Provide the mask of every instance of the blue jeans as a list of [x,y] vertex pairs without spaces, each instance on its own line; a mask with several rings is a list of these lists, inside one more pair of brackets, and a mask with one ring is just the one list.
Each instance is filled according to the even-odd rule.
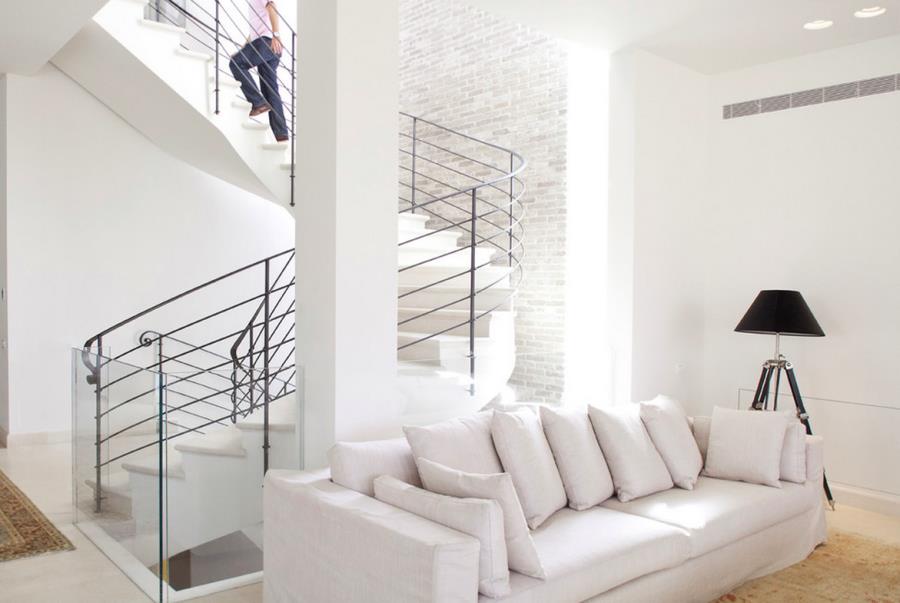
[[[271,50],[271,37],[260,37],[247,44],[232,57],[229,66],[234,77],[240,83],[242,91],[246,99],[255,108],[267,105],[271,108],[268,114],[271,129],[277,139],[287,139],[289,134],[279,90],[277,70],[281,58]],[[257,86],[250,72],[254,68],[258,69],[260,87]]]

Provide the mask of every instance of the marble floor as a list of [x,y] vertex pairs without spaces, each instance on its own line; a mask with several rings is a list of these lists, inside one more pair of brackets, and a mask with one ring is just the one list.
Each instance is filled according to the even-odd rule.
[[[150,600],[135,586],[88,540],[72,524],[71,498],[70,443],[20,445],[10,449],[0,448],[0,469],[16,483],[76,547],[75,551],[51,554],[20,560],[0,563],[0,603],[98,603],[145,603]],[[900,546],[900,517],[892,517],[838,504],[837,511],[826,514],[830,527],[859,534]],[[246,603],[262,601],[262,589],[260,583],[193,600],[202,603]]]

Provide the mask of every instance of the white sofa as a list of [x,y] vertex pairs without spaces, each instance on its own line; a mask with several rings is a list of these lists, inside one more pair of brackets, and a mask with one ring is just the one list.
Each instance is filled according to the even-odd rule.
[[[564,507],[531,534],[548,579],[541,580],[510,572],[511,595],[492,600],[478,594],[479,542],[474,538],[331,482],[329,471],[270,471],[265,480],[265,556],[264,589],[266,602],[343,603],[469,602],[484,601],[555,603],[586,601],[665,602],[710,601],[749,579],[765,575],[803,560],[826,536],[822,490],[823,443],[820,437],[806,436],[806,483],[782,482],[778,488],[701,476],[693,491],[675,488],[623,503],[613,497],[598,506],[580,512]],[[701,451],[705,455],[708,419],[696,419],[694,432]],[[384,459],[386,468],[411,463],[411,459]]]

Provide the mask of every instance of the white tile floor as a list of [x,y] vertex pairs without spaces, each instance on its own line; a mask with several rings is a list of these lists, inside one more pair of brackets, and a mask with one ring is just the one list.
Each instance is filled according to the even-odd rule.
[[[70,443],[19,446],[9,449],[0,448],[0,469],[14,481],[17,485],[75,545],[76,551],[50,554],[21,560],[0,563],[0,603],[99,603],[146,603],[149,599],[121,573],[109,560],[72,525],[71,498]],[[864,535],[900,546],[900,519],[838,504],[838,510],[827,515],[831,527]],[[262,589],[260,583],[194,600],[203,603],[246,603],[262,601]]]

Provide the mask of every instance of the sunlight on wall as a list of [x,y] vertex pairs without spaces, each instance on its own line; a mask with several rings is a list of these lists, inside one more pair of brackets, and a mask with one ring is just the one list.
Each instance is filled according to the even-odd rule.
[[609,61],[608,54],[571,44],[569,48],[568,164],[566,316],[566,355],[564,405],[609,404],[611,400],[610,356],[606,324],[608,169]]

